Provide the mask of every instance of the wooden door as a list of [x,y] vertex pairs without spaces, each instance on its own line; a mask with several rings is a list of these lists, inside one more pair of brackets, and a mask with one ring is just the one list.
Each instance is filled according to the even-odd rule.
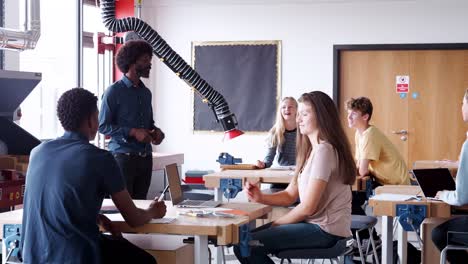
[[462,144],[465,139],[466,126],[463,121],[461,113],[461,106],[464,93],[468,85],[468,50],[429,50],[427,51],[411,51],[410,56],[410,71],[411,75],[410,94],[414,92],[418,93],[418,98],[409,97],[409,150],[409,162],[417,160],[457,159]]
[[[375,125],[388,137],[401,153],[410,169],[415,160],[457,159],[462,144],[465,138],[466,126],[463,122],[461,115],[461,105],[463,94],[468,85],[468,50],[421,50],[417,51],[341,51],[339,99],[340,109],[343,124],[347,127],[346,112],[343,104],[349,97],[366,96],[372,100],[374,108],[371,124]],[[410,89],[406,98],[401,98],[396,92],[396,79],[398,75],[410,75]],[[402,140],[400,135],[394,135],[392,131],[408,130],[407,141]],[[354,147],[354,131],[348,128],[346,132],[349,140]]]
[[407,142],[400,139],[400,135],[393,134],[392,132],[407,129],[408,119],[408,100],[400,98],[396,92],[395,81],[397,75],[408,75],[409,71],[409,56],[407,51],[346,51],[341,53],[340,74],[340,94],[339,105],[342,122],[349,140],[354,150],[354,138],[355,130],[348,127],[345,103],[349,98],[363,96],[370,98],[374,108],[370,123],[379,128],[391,141],[398,149],[406,161],[408,155],[408,146]]

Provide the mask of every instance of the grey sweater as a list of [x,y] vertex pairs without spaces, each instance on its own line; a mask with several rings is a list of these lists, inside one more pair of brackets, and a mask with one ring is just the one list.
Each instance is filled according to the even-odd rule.
[[265,166],[266,168],[271,167],[272,164],[277,152],[278,152],[278,164],[281,166],[290,166],[295,165],[296,159],[296,129],[290,131],[286,130],[284,134],[285,140],[282,146],[275,146],[268,148],[266,156],[264,159]]

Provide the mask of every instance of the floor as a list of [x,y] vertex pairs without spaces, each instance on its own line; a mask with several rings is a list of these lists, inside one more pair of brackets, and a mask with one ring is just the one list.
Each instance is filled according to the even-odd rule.
[[[240,263],[237,259],[233,253],[232,248],[231,248],[227,250],[226,259],[226,264],[236,264]],[[308,260],[292,260],[291,264],[308,264],[307,261]],[[273,257],[272,260],[276,263],[281,263],[280,259]],[[322,260],[316,260],[315,263],[322,263],[322,262]],[[326,264],[330,263],[330,261],[326,260],[323,263]],[[286,260],[284,263],[288,263]],[[215,261],[211,262],[214,263],[214,262]],[[213,253],[213,248],[212,251]]]

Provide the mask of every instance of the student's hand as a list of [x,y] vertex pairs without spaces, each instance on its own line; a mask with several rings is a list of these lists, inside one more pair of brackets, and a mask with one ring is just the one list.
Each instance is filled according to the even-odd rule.
[[150,134],[149,130],[140,128],[132,128],[129,133],[130,136],[135,138],[137,141],[145,143],[150,143],[152,140],[151,134]]
[[166,212],[166,206],[164,202],[164,201],[157,202],[159,201],[155,200],[154,199],[150,205],[147,210],[151,213],[153,218],[161,218],[165,216]]
[[121,237],[122,235],[122,234],[115,224],[109,219],[104,215],[100,214],[99,214],[97,219],[97,223],[100,228],[104,231],[106,232],[110,232],[112,236],[117,237]]
[[441,199],[442,193],[444,191],[438,191],[435,196],[434,198],[439,199]]
[[259,160],[256,161],[256,166],[261,169],[264,169],[266,165],[265,164],[265,163]]
[[252,201],[259,203],[263,202],[262,201],[262,194],[258,186],[247,181],[246,182],[244,186],[244,189],[247,194],[249,200]]
[[151,143],[155,145],[159,145],[164,140],[165,136],[165,135],[160,128],[156,128],[150,131],[150,135],[152,139]]

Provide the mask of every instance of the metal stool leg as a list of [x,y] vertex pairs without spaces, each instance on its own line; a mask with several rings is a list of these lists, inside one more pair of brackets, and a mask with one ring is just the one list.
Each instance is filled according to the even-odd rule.
[[447,251],[450,250],[460,250],[464,251],[468,250],[468,246],[463,246],[447,245],[441,252],[441,256],[440,263],[443,264],[441,263],[445,264],[446,263]]
[[375,243],[373,236],[374,227],[368,229],[369,231],[370,237],[370,241],[372,245],[373,254],[377,264],[380,264],[377,253]]
[[446,262],[446,256],[448,248],[446,246],[441,252],[440,264],[445,264]]
[[358,245],[358,250],[360,257],[361,263],[364,264],[365,264],[365,260],[363,255],[361,241],[359,235],[359,231],[362,231],[360,230],[356,230],[355,234],[356,236],[356,241]]

